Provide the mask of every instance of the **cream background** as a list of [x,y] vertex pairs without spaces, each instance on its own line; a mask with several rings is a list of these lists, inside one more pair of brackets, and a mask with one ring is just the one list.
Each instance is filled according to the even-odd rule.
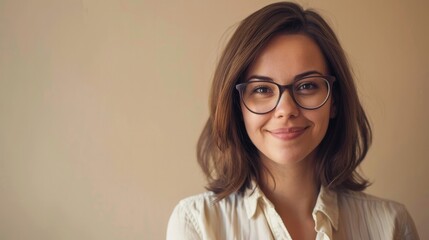
[[[237,23],[252,12],[271,2],[262,0],[218,1],[93,0],[33,1],[0,0],[0,239],[164,239],[168,217],[176,203],[184,197],[201,192],[205,182],[194,157],[196,141],[208,114],[207,103],[209,86],[217,57]],[[367,192],[406,204],[416,223],[422,239],[429,239],[429,186],[429,144],[429,64],[429,27],[429,1],[370,1],[315,0],[299,2],[320,10],[334,28],[347,52],[357,77],[359,92],[373,124],[375,136],[373,146],[363,166],[364,172],[374,183]]]

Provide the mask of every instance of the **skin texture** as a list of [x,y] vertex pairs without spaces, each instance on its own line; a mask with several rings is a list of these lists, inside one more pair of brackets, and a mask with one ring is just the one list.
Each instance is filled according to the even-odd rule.
[[[252,113],[241,103],[243,118],[247,133],[259,152],[260,159],[266,170],[268,170],[273,178],[267,177],[266,172],[260,185],[265,194],[273,203],[291,235],[295,239],[315,239],[314,222],[311,213],[316,201],[319,187],[314,178],[313,170],[316,150],[326,133],[330,119],[335,111],[331,97],[321,108],[314,110],[306,110],[298,107],[293,100],[288,91],[282,94],[279,104],[275,109],[269,113],[260,115]],[[311,71],[311,75],[328,75],[327,66],[321,51],[315,42],[305,35],[295,34],[293,35],[280,35],[273,38],[251,65],[246,75],[246,80],[250,81],[258,77],[268,78],[277,83],[283,85],[292,83],[296,76]]]

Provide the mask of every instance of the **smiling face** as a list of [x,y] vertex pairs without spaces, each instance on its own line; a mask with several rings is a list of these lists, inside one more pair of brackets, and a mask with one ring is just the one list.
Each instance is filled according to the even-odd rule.
[[[259,115],[251,112],[241,103],[242,114],[246,130],[251,140],[258,150],[261,160],[264,165],[278,164],[284,166],[297,164],[305,162],[310,163],[313,159],[315,150],[325,135],[333,108],[331,98],[320,108],[313,110],[306,110],[298,107],[291,96],[289,91],[284,91],[276,108],[271,112]],[[292,35],[279,35],[273,38],[250,66],[246,74],[246,81],[253,81],[257,79],[268,79],[281,85],[292,84],[297,77],[328,75],[328,69],[322,53],[316,43],[310,38],[304,35],[296,34]]]

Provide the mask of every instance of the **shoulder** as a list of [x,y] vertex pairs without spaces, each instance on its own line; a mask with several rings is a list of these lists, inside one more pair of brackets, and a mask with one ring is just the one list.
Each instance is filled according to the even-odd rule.
[[[344,216],[346,215],[355,219],[360,219],[369,224],[380,226],[384,226],[383,228],[388,228],[393,227],[392,231],[396,233],[393,235],[399,235],[403,237],[403,239],[410,239],[406,236],[417,236],[417,234],[414,223],[404,204],[394,201],[378,197],[362,192],[346,191],[348,192],[342,192],[338,194],[338,198],[340,210],[340,214]],[[419,238],[410,238],[414,240]]]
[[340,192],[338,193],[339,197],[344,199],[346,200],[359,202],[363,203],[384,204],[391,204],[399,207],[404,205],[395,201],[383,198],[378,197],[364,192],[350,191],[343,191],[345,192]]
[[188,197],[180,201],[176,207],[177,208],[187,212],[192,215],[209,214],[214,211],[216,211],[218,215],[221,211],[230,210],[234,207],[243,206],[243,199],[242,195],[238,193],[234,193],[224,198],[219,201],[216,201],[216,195],[212,192],[206,192],[194,196]]
[[362,192],[345,191],[338,194],[339,201],[340,207],[346,208],[350,211],[356,212],[375,213],[381,214],[382,216],[392,218],[390,219],[395,219],[402,216],[406,211],[406,209],[404,205],[395,201],[390,200],[378,197]]
[[406,209],[404,205],[395,201],[390,200],[382,198],[369,194],[362,192],[347,191],[345,192],[338,193],[340,204],[344,205],[348,205],[348,207],[355,207],[358,211],[361,207],[373,211],[376,210],[382,210],[388,214],[397,214],[406,211]]
[[182,237],[182,239],[202,239],[202,232],[199,224],[195,216],[199,213],[204,212],[204,206],[210,204],[214,200],[214,196],[211,192],[206,192],[201,194],[186,198],[182,200],[177,204],[172,213],[169,220],[167,230],[167,239],[177,239],[177,237]]
[[181,200],[178,204],[177,203],[176,209],[182,209],[188,211],[186,212],[201,211],[206,205],[207,207],[211,205],[215,202],[215,194],[211,192],[206,192],[197,195],[191,196]]
[[206,236],[215,236],[221,233],[211,232],[211,229],[225,229],[225,225],[227,225],[231,217],[230,215],[236,213],[240,213],[239,209],[243,206],[241,195],[237,193],[229,195],[229,196],[219,201],[215,201],[216,197],[213,192],[206,192],[194,196],[188,197],[182,200],[177,204],[170,217],[167,230],[167,239],[171,238],[178,239],[178,236],[186,236],[186,239],[200,239]]

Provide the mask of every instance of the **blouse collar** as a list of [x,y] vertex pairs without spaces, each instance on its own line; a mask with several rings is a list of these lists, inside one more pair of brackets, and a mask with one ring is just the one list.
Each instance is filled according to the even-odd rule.
[[[318,231],[325,228],[323,222],[326,222],[323,220],[328,220],[336,231],[338,228],[339,208],[338,206],[337,193],[326,188],[321,186],[314,209],[313,210],[312,214],[316,224],[316,230]],[[244,193],[244,203],[248,218],[252,218],[256,214],[258,205],[261,204],[261,201],[266,204],[266,206],[274,207],[273,205],[255,182],[252,182],[251,187],[246,189]]]

